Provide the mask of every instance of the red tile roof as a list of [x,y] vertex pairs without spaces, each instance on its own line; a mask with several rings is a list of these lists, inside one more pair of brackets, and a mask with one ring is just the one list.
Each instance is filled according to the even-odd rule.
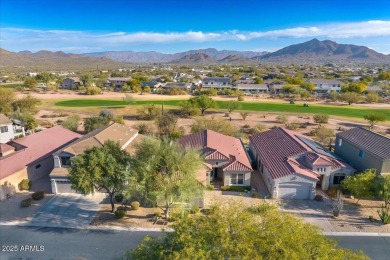
[[0,153],[2,154],[15,149],[15,148],[11,146],[6,144],[0,143]]
[[26,148],[13,153],[7,156],[0,158],[0,180],[32,164],[37,161],[52,155],[57,150],[63,147],[81,136],[81,135],[66,129],[60,126],[56,126],[49,129],[9,142],[8,144],[16,147],[20,145],[26,147]]
[[307,162],[316,165],[328,165],[332,166],[332,170],[342,167],[353,169],[345,163],[336,159],[327,156],[323,154],[319,154],[308,145],[300,139],[302,137],[310,141],[315,142],[307,137],[283,128],[277,128],[254,135],[249,138],[251,144],[260,158],[262,162],[268,170],[271,178],[275,179],[280,178],[297,173],[315,179],[317,179],[318,174],[309,168],[300,160],[296,160],[296,157],[303,156]]
[[224,166],[223,170],[228,171],[253,171],[246,152],[240,139],[233,137],[221,134],[211,130],[203,130],[203,131],[185,136],[181,137],[178,141],[182,146],[186,147],[190,146],[191,147],[200,149],[206,160],[225,160],[229,163]]

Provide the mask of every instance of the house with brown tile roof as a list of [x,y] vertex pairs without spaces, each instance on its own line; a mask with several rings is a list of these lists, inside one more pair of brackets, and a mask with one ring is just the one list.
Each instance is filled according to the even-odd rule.
[[308,137],[299,134],[283,128],[277,128],[254,135],[250,137],[250,152],[259,172],[270,192],[271,196],[275,198],[292,199],[313,199],[315,195],[316,187],[326,190],[333,185],[339,185],[344,178],[353,174],[356,171],[334,154],[328,151],[321,145]]
[[4,199],[8,196],[12,195],[15,191],[18,191],[18,185],[21,180],[26,179],[30,179],[33,185],[39,179],[48,176],[53,168],[52,154],[80,137],[80,135],[64,128],[60,126],[57,126],[50,128],[22,138],[11,141],[4,145],[1,145],[1,152],[3,156],[0,157],[0,200]]
[[358,127],[336,134],[335,153],[342,158],[359,171],[363,171],[372,168],[376,169],[378,174],[390,174],[390,138],[369,130],[361,127]]
[[53,194],[62,193],[70,193],[75,192],[71,189],[71,185],[68,179],[68,167],[70,166],[72,157],[80,155],[86,150],[93,147],[103,147],[105,142],[109,140],[118,143],[122,150],[125,150],[131,153],[133,152],[134,144],[138,143],[144,136],[137,133],[139,131],[127,126],[116,123],[97,129],[85,135],[71,143],[54,153],[52,159],[54,163],[54,167],[50,174],[52,189]]
[[251,173],[253,170],[245,149],[240,139],[215,132],[211,130],[202,130],[204,131],[184,136],[178,139],[178,142],[181,146],[194,148],[199,150],[202,156],[204,156],[207,167],[211,168],[211,172],[207,172],[208,176],[208,183],[216,179],[221,180],[224,186],[250,186],[250,181]]

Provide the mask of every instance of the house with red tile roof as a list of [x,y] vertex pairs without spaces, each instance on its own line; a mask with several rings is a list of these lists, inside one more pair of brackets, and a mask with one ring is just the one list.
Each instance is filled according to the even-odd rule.
[[221,134],[211,130],[202,130],[204,131],[184,136],[178,139],[178,143],[184,147],[198,148],[202,156],[204,156],[206,162],[212,170],[208,174],[208,182],[217,179],[221,179],[224,186],[250,186],[251,184],[250,180],[252,169],[248,156],[241,140],[237,138]]
[[9,196],[13,195],[14,192],[18,191],[18,185],[21,180],[29,178],[34,186],[34,182],[41,178],[49,175],[53,168],[53,163],[52,154],[73,141],[82,136],[60,126],[56,126],[22,138],[11,141],[4,145],[1,145],[0,170],[0,200],[4,199]]
[[334,185],[339,185],[344,178],[353,174],[355,170],[334,154],[328,151],[321,145],[310,138],[289,130],[282,128],[276,128],[271,130],[254,135],[250,137],[250,146],[249,150],[259,172],[269,190],[272,197],[286,199],[313,199],[317,187],[325,190]]

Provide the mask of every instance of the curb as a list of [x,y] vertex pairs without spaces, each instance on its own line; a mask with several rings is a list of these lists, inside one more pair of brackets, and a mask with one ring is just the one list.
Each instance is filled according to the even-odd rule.
[[326,236],[336,236],[334,237],[341,236],[348,236],[373,237],[390,237],[390,233],[382,233],[364,232],[324,232],[322,233]]

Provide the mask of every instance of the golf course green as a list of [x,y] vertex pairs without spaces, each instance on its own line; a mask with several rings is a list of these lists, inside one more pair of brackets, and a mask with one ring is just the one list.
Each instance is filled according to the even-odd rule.
[[[386,121],[390,121],[390,109],[378,109],[358,107],[342,106],[320,105],[312,104],[308,107],[303,107],[303,103],[290,104],[286,103],[262,102],[241,102],[241,110],[263,112],[276,112],[302,114],[327,114],[333,116],[356,118],[361,118],[365,115],[372,112],[381,113],[386,115]],[[65,107],[122,107],[127,106],[127,103],[121,100],[84,99],[76,99],[72,100],[66,100],[55,103],[56,106]],[[160,105],[163,104],[169,106],[178,106],[185,100],[140,100],[130,105],[135,106],[150,104]],[[220,109],[226,101],[216,101]]]

